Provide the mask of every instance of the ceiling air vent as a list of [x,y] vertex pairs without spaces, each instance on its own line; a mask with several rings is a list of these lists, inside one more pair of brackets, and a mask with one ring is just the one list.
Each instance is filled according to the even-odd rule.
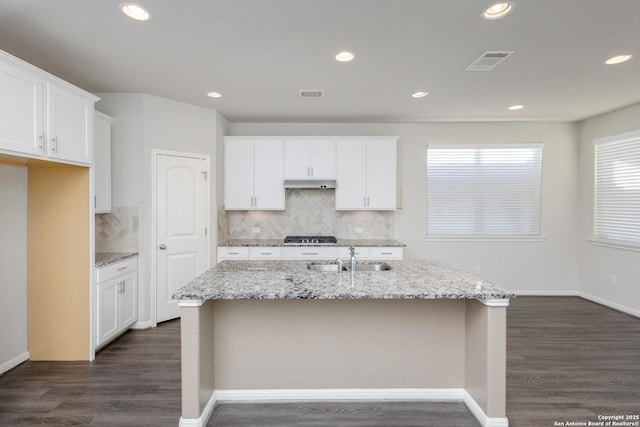
[[490,71],[514,53],[514,51],[486,51],[478,58],[469,65],[464,71]]
[[302,98],[323,98],[324,94],[324,90],[299,90],[299,97]]

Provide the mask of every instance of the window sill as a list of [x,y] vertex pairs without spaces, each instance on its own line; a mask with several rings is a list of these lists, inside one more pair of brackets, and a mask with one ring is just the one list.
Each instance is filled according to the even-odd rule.
[[602,240],[592,239],[587,240],[595,246],[599,246],[622,250],[640,252],[640,246],[628,244]]
[[546,240],[546,237],[542,236],[515,236],[511,237],[501,236],[503,237],[497,236],[493,237],[489,236],[465,236],[433,237],[425,236],[424,240],[428,242],[538,242]]

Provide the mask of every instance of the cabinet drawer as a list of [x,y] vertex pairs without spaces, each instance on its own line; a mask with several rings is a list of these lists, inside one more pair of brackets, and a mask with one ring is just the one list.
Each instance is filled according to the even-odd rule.
[[403,259],[403,247],[371,247],[371,259]]
[[250,258],[255,259],[276,259],[281,258],[282,255],[280,247],[250,247],[249,254]]
[[97,283],[101,283],[109,280],[116,277],[129,273],[137,270],[137,257],[133,257],[119,262],[102,267],[98,268],[96,273],[96,277]]
[[334,259],[336,256],[336,247],[313,247],[284,247],[284,257],[288,259]]
[[[355,247],[355,254],[357,259],[368,259],[370,256],[370,249],[372,248],[366,247]],[[349,247],[337,247],[337,256],[340,258],[350,258],[350,252]]]
[[241,259],[245,259],[249,257],[249,247],[229,247],[225,246],[223,247],[218,247],[218,257],[228,259],[226,258],[232,259],[236,258]]

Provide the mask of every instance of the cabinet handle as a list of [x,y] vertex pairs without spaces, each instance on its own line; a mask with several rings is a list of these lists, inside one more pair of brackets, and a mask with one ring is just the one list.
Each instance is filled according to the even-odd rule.
[[302,255],[319,255],[319,253],[315,252],[303,252]]
[[259,254],[264,255],[272,255],[272,253],[270,252],[262,252]]
[[38,139],[39,139],[38,148],[41,150],[45,149],[44,148],[45,135],[44,133],[40,135],[39,134]]
[[51,150],[52,151],[57,153],[57,136],[56,138],[55,136],[51,138],[52,145]]
[[128,268],[127,266],[125,266],[118,268],[117,271],[122,271]]
[[391,255],[394,253],[390,252],[383,252],[380,254],[385,255]]
[[240,253],[238,252],[228,252],[228,255],[237,255]]

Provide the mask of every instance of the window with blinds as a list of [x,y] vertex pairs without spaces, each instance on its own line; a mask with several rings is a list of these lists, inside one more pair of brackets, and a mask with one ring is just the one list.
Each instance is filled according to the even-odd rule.
[[596,240],[627,245],[640,246],[640,130],[629,133],[595,140],[595,198],[594,221],[594,236]]
[[470,237],[475,238],[540,237],[540,209],[541,165],[543,144],[527,144],[455,146],[428,146],[427,160],[427,238],[451,238]]

